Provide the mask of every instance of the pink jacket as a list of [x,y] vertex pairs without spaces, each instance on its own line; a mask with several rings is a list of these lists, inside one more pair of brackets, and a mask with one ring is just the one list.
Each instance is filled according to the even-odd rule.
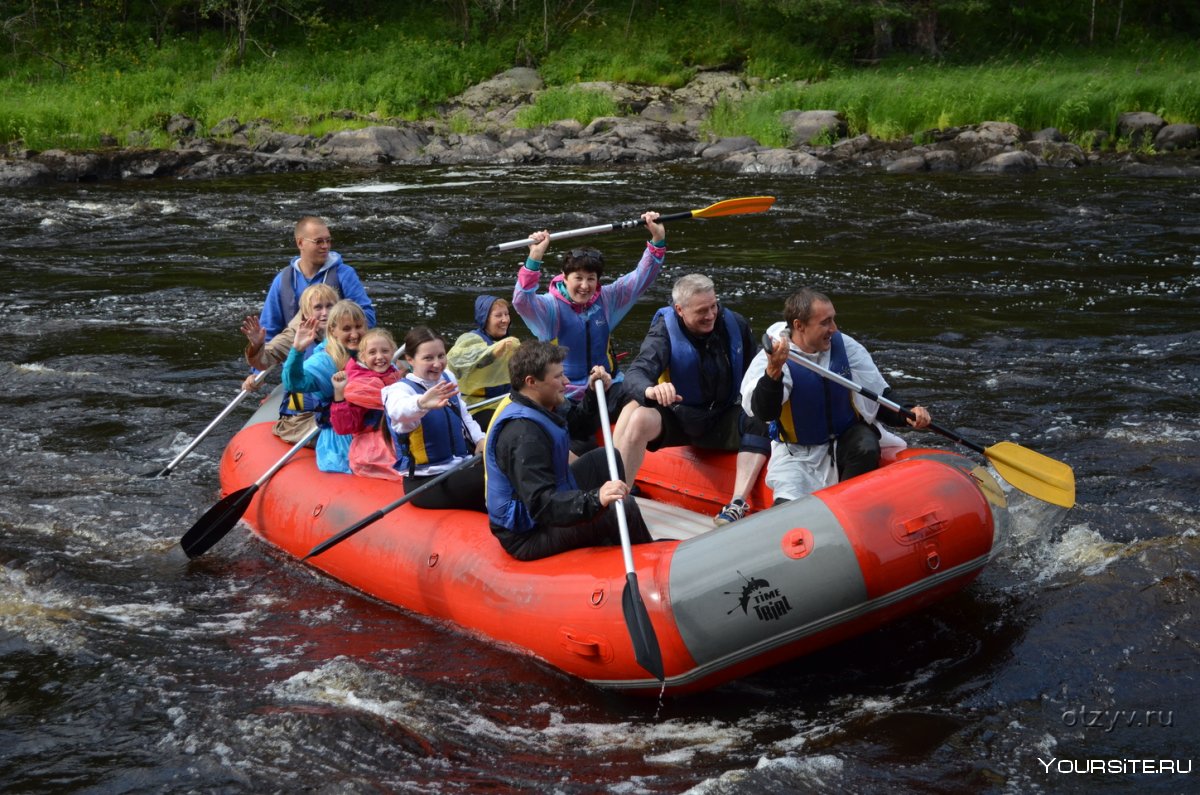
[[346,364],[347,382],[344,401],[333,403],[331,411],[331,424],[336,432],[342,434],[355,434],[368,429],[364,428],[367,413],[372,410],[382,410],[381,389],[394,383],[401,378],[401,374],[393,365],[385,373],[379,374],[351,359]]

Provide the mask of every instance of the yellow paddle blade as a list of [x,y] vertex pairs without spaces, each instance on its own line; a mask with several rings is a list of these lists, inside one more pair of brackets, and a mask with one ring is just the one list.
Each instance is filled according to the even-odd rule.
[[753,197],[742,197],[720,201],[705,208],[691,211],[693,218],[709,218],[740,214],[758,213],[768,210],[776,200],[774,196],[755,196]]
[[1075,480],[1073,470],[1066,464],[1011,442],[1004,441],[986,448],[984,453],[1000,475],[1014,487],[1041,500],[1067,508],[1073,507],[1075,503]]

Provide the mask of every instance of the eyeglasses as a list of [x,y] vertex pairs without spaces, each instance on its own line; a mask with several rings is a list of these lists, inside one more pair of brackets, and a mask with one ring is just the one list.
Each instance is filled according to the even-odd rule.
[[332,244],[332,237],[323,237],[319,238],[301,238],[318,246],[328,246]]

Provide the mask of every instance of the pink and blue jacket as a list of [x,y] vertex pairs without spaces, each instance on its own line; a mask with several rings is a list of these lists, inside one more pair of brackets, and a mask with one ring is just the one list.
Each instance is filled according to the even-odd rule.
[[562,273],[554,277],[546,293],[538,294],[541,269],[541,262],[529,259],[519,271],[513,294],[513,307],[537,339],[561,345],[569,349],[563,368],[570,381],[566,396],[572,400],[580,400],[586,387],[588,374],[595,364],[604,365],[618,383],[624,376],[618,372],[610,349],[611,333],[658,276],[665,258],[666,248],[647,242],[646,249],[635,269],[607,285],[601,285],[586,304],[576,304],[568,297]]

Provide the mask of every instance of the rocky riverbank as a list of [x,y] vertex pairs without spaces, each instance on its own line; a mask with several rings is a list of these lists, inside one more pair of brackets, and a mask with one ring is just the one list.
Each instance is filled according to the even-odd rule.
[[793,133],[790,147],[768,149],[750,137],[716,138],[704,133],[704,122],[720,98],[737,99],[756,89],[732,72],[703,72],[680,90],[606,83],[580,84],[575,88],[603,93],[611,97],[623,115],[598,118],[585,126],[570,119],[534,129],[516,127],[517,113],[532,104],[544,86],[536,70],[515,68],[473,87],[444,106],[435,121],[408,122],[374,118],[345,111],[334,116],[371,125],[315,137],[278,132],[270,120],[225,119],[204,132],[195,120],[177,115],[164,128],[176,143],[171,149],[147,149],[150,131],[133,132],[127,141],[91,151],[12,151],[0,159],[0,187],[44,186],[52,183],[167,177],[198,179],[261,173],[385,167],[390,165],[527,164],[571,165],[641,163],[691,159],[725,171],[811,176],[867,171],[898,173],[965,171],[1006,174],[1032,172],[1042,168],[1070,168],[1106,165],[1149,175],[1200,175],[1200,129],[1194,124],[1168,124],[1154,113],[1121,113],[1116,136],[1130,144],[1124,153],[1115,151],[1106,131],[1092,132],[1089,150],[1069,141],[1055,128],[1029,132],[1011,123],[997,122],[940,130],[889,142],[865,136],[847,137],[847,121],[834,111],[784,111],[780,118]]

